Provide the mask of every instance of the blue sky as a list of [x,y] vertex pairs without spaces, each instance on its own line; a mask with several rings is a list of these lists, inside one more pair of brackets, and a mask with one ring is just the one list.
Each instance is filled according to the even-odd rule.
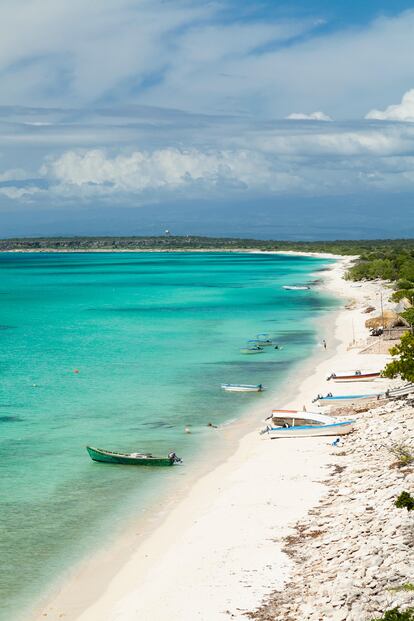
[[[228,235],[239,205],[266,208],[266,222],[283,220],[283,204],[302,206],[308,218],[318,201],[332,205],[357,204],[368,213],[378,195],[383,206],[401,204],[402,216],[412,227],[410,199],[414,189],[414,2],[375,0],[364,1],[320,0],[302,2],[163,0],[102,0],[93,4],[78,0],[3,0],[0,6],[0,222],[2,235],[101,232],[111,233],[111,223],[117,233],[148,232],[151,221],[167,225],[172,220],[177,229],[193,228],[190,232],[209,232],[206,204],[214,214],[227,213],[225,227]],[[113,225],[122,212],[122,230]],[[246,235],[254,233],[246,217]]]

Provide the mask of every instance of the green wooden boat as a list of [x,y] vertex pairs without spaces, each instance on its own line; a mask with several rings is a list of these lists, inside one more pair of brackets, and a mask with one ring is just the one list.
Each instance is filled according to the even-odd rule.
[[92,460],[99,462],[116,464],[131,465],[154,466],[170,466],[183,461],[173,452],[169,453],[167,457],[156,457],[149,453],[119,453],[89,446],[86,447],[86,448]]

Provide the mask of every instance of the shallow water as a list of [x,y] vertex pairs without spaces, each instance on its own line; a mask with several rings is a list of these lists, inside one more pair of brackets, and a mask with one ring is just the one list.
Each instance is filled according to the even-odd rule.
[[[84,448],[87,443],[115,450],[148,451],[163,455],[173,448],[189,464],[213,438],[205,433],[207,421],[219,425],[238,417],[252,398],[258,400],[262,395],[229,395],[220,391],[220,382],[262,383],[269,386],[282,381],[292,365],[308,356],[316,341],[314,317],[337,304],[317,291],[283,291],[282,284],[303,284],[316,279],[310,274],[321,268],[327,260],[277,255],[232,254],[113,253],[109,254],[0,254],[0,368],[1,376],[0,399],[0,619],[9,619],[38,596],[42,589],[99,539],[127,511],[150,508],[158,488],[174,477],[174,469],[156,470],[107,466],[91,463]],[[239,349],[258,333],[270,333],[284,349],[266,348],[265,353],[252,356],[241,355]],[[182,432],[188,423],[194,432],[190,437]]]

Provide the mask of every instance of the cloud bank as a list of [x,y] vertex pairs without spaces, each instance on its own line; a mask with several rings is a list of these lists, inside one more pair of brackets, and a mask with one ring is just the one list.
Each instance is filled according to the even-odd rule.
[[409,89],[403,96],[400,104],[390,105],[384,111],[373,109],[364,117],[367,119],[386,120],[393,121],[414,122],[414,89]]
[[[356,27],[332,28],[311,11],[291,11],[289,19],[272,10],[265,14],[258,9],[275,3],[238,3],[237,13],[229,1],[206,3],[196,0],[105,0],[89,4],[81,0],[4,0],[0,7],[0,206],[30,204],[55,207],[62,201],[80,204],[139,204],[147,199],[153,204],[178,197],[219,199],[276,195],[315,196],[355,193],[414,191],[414,88],[411,58],[414,54],[414,10],[378,18]],[[404,93],[401,103],[389,105]]]
[[289,120],[306,120],[327,121],[334,121],[329,115],[327,115],[321,111],[317,111],[309,114],[301,113],[291,113],[285,118]]

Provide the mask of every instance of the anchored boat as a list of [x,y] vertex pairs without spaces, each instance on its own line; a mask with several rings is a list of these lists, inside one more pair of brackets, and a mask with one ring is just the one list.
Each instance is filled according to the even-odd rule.
[[382,371],[365,371],[357,370],[353,372],[346,372],[332,373],[327,379],[328,381],[332,379],[335,382],[342,382],[365,381],[370,381],[380,377]]
[[285,290],[293,290],[297,291],[304,290],[309,290],[310,288],[310,286],[304,285],[284,285],[282,288]]
[[339,421],[335,418],[317,413],[307,413],[302,411],[292,410],[273,410],[271,417],[271,424],[261,431],[261,435],[266,435],[271,438],[298,437],[335,436],[346,435],[352,431],[354,427],[354,420]]
[[155,466],[171,466],[177,463],[182,463],[182,461],[174,452],[170,452],[167,457],[156,457],[149,453],[119,453],[89,446],[85,447],[93,461],[106,463],[130,465]]
[[255,338],[248,341],[249,344],[254,344],[261,347],[266,346],[271,346],[275,344],[273,340],[269,334],[267,333],[263,333],[261,334],[257,334]]
[[257,345],[253,345],[250,347],[242,348],[240,349],[240,353],[245,354],[255,354],[264,353],[263,347]]
[[262,384],[251,385],[247,384],[222,384],[221,387],[224,391],[231,392],[260,392],[264,389]]

